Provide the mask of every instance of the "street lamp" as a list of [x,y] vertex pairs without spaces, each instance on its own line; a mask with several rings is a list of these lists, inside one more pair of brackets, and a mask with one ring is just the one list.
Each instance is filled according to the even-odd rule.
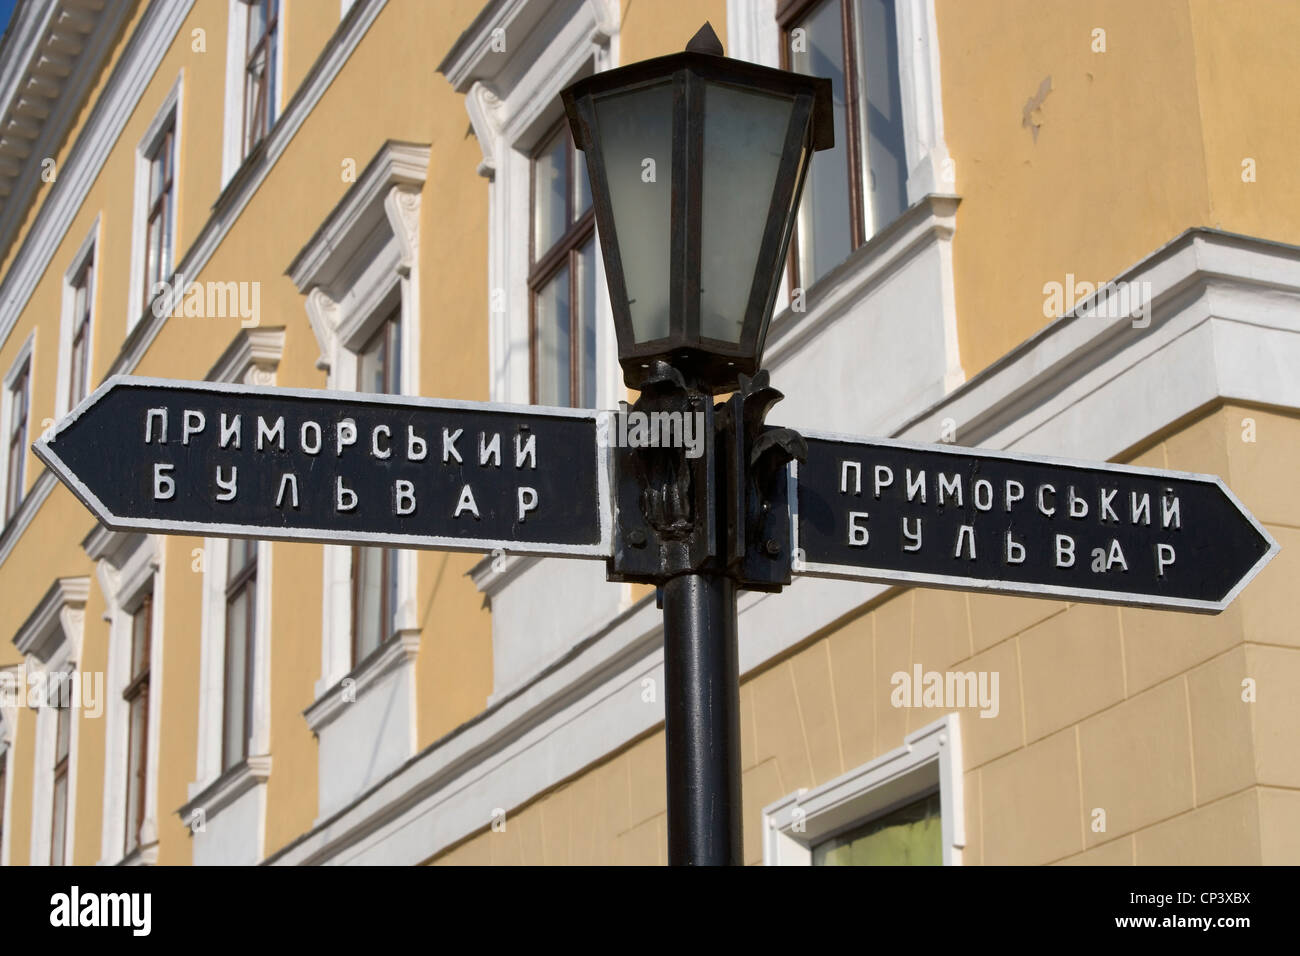
[[739,375],[757,373],[811,151],[832,147],[831,81],[729,59],[707,23],[681,52],[580,79],[561,94],[577,147],[585,153],[625,382],[639,389],[660,359],[673,366],[693,385],[712,394],[736,388]]
[[[763,347],[811,153],[834,145],[830,81],[728,59],[707,22],[682,52],[580,79],[561,94],[576,145],[585,154],[625,383],[640,392],[634,411],[651,419],[652,442],[613,449],[614,552],[608,563],[609,580],[654,583],[663,609],[669,863],[690,865],[743,863],[736,589],[778,590],[790,582],[792,556],[786,464],[807,452],[799,434],[762,423],[769,407],[781,397],[761,369]],[[703,454],[693,456],[672,440],[673,421],[703,437]],[[713,395],[733,393],[715,406]]]

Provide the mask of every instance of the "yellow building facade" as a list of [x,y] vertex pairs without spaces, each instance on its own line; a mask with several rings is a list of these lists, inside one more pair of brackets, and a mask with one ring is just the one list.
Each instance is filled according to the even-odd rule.
[[[745,857],[748,863],[1297,863],[1300,854],[1300,634],[1293,623],[1300,540],[1300,190],[1300,93],[1293,70],[1300,8],[1273,0],[978,4],[952,0],[462,0],[27,0],[19,3],[0,54],[0,406],[5,470],[0,480],[0,864],[666,863],[662,629],[651,591],[606,582],[603,562],[146,535],[104,529],[29,451],[30,443],[111,374],[609,408],[625,397],[580,163],[563,127],[558,92],[578,77],[680,49],[706,18],[735,57],[834,77],[837,149],[818,155],[766,350],[780,425],[1219,474],[1282,548],[1223,614],[1206,616],[800,577],[780,595],[742,593],[739,604]],[[981,699],[911,705],[898,675],[968,674]],[[1128,297],[1121,313],[1094,309],[1099,285]],[[126,457],[102,465],[125,479],[143,465]]]

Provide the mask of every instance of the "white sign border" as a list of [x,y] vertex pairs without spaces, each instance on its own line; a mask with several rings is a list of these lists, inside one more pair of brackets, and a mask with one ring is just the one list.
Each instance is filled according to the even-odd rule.
[[[440,399],[323,389],[313,389],[157,378],[117,374],[106,379],[71,411],[32,443],[32,451],[59,478],[101,523],[112,530],[302,542],[343,545],[371,545],[426,550],[492,553],[498,549],[507,553],[569,558],[608,558],[612,556],[611,454],[607,444],[600,441],[600,410]],[[599,540],[591,544],[572,545],[553,543],[507,542],[496,539],[356,532],[311,528],[269,528],[260,526],[121,517],[111,512],[68,466],[55,449],[57,437],[118,386],[157,388],[367,404],[387,404],[444,411],[501,412],[509,414],[591,420],[596,427],[595,440]]]
[[926,443],[894,439],[870,439],[838,433],[800,430],[804,437],[860,445],[991,458],[1021,462],[1216,484],[1232,504],[1270,546],[1221,601],[1205,601],[1137,593],[1016,582],[990,581],[984,579],[815,562],[804,562],[799,559],[798,461],[792,461],[788,477],[791,524],[792,570],[794,574],[904,586],[921,585],[943,589],[982,592],[1027,597],[1074,600],[1079,602],[1214,614],[1221,613],[1280,550],[1280,545],[1219,476],[1104,462],[1095,462],[942,443]]

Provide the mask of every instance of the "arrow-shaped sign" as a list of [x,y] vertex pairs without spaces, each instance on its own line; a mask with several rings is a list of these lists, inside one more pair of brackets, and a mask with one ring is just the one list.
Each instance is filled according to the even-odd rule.
[[115,375],[32,446],[37,454],[108,528],[184,534],[247,537],[469,551],[501,549],[546,555],[605,557],[611,552],[608,482],[595,411],[432,400],[397,396],[162,380]]
[[1220,612],[1279,549],[1275,541],[1218,477],[934,445],[809,434],[807,461],[797,464],[794,480],[795,571],[804,574],[1206,612]]

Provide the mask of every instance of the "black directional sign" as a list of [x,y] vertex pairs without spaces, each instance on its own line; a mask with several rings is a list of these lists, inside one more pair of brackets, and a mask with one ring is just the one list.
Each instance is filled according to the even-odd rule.
[[607,474],[594,411],[431,400],[394,396],[189,382],[119,376],[110,379],[32,448],[106,526],[116,529],[472,551],[497,549],[553,555],[607,557],[611,550]]
[[796,464],[795,571],[806,574],[1206,612],[1220,612],[1278,549],[1277,544],[1218,477],[991,452],[951,446],[809,435],[807,461]]

